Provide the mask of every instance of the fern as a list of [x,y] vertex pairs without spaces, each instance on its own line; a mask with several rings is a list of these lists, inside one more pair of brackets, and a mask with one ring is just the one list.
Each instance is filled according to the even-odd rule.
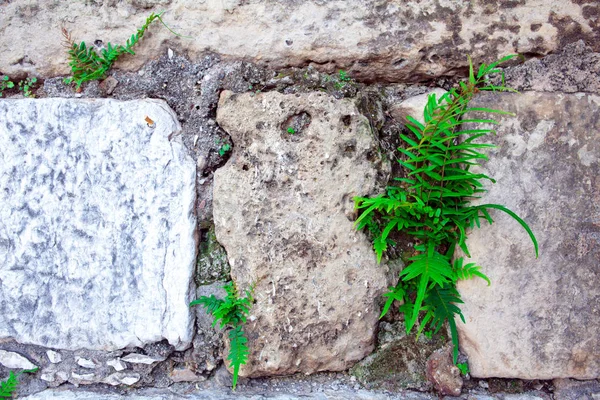
[[162,19],[163,12],[157,14],[151,13],[142,27],[126,41],[125,46],[108,43],[106,48],[98,51],[93,47],[87,47],[85,42],[76,43],[72,38],[69,32],[63,27],[62,31],[69,58],[69,65],[72,71],[72,76],[65,79],[65,83],[75,82],[78,90],[83,82],[95,80],[104,79],[107,73],[118,58],[125,53],[135,55],[133,48],[143,37],[150,24],[156,20],[160,21],[169,31],[178,36],[183,36],[174,32],[166,25]]
[[[458,340],[454,316],[458,316],[464,320],[457,304],[463,303],[456,288],[457,280],[479,277],[491,283],[474,263],[465,264],[461,257],[452,262],[457,246],[470,258],[466,241],[468,229],[481,226],[481,220],[493,224],[490,211],[494,209],[507,213],[525,229],[533,243],[537,258],[538,246],[535,236],[525,221],[504,206],[496,204],[470,205],[469,201],[478,197],[485,192],[483,181],[495,182],[492,178],[482,173],[472,172],[471,168],[488,159],[484,151],[495,146],[478,141],[494,131],[491,127],[472,127],[478,124],[497,125],[496,120],[470,117],[474,114],[511,114],[500,110],[469,107],[469,103],[479,91],[515,91],[504,86],[504,78],[498,65],[515,57],[511,55],[489,65],[482,64],[476,74],[470,59],[469,78],[440,97],[431,94],[424,109],[422,123],[412,117],[407,117],[410,135],[401,134],[400,139],[405,145],[397,150],[404,156],[398,161],[408,172],[407,177],[396,179],[398,185],[387,188],[386,194],[371,198],[358,197],[354,199],[360,214],[356,222],[357,229],[368,228],[373,236],[373,245],[379,263],[391,242],[389,236],[394,230],[406,232],[416,238],[415,254],[410,263],[400,274],[400,281],[389,293],[381,317],[387,313],[394,300],[404,302],[399,311],[404,312],[407,332],[417,325],[419,335],[428,323],[437,332],[445,321],[449,322],[454,348],[454,362],[457,362]],[[488,76],[501,73],[501,85],[491,85]],[[420,323],[418,318],[421,311],[425,313]]]
[[13,394],[16,390],[19,383],[18,378],[21,374],[26,373],[34,373],[38,371],[38,368],[28,370],[23,370],[15,374],[12,370],[9,373],[9,377],[5,380],[0,382],[0,398],[12,398]]
[[249,350],[247,344],[248,340],[245,336],[241,326],[239,325],[230,330],[228,335],[230,340],[230,351],[227,359],[230,361],[230,364],[233,368],[233,373],[232,386],[234,391],[237,384],[237,382],[240,366],[246,364],[248,358]]
[[233,370],[232,390],[236,389],[240,366],[247,363],[249,351],[247,344],[248,341],[244,334],[242,326],[246,322],[248,313],[253,302],[253,296],[254,284],[247,290],[244,298],[239,297],[235,283],[231,282],[222,287],[226,292],[226,297],[223,299],[217,299],[214,295],[208,296],[203,296],[198,299],[191,302],[189,306],[201,305],[205,307],[207,312],[213,315],[213,328],[220,320],[220,328],[230,327],[228,335],[230,342],[230,351],[227,360],[230,360],[230,366]]

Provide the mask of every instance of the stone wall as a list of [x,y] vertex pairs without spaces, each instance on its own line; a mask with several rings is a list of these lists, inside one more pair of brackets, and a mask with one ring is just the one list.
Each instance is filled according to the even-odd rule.
[[[17,88],[4,90],[0,106],[0,378],[13,369],[40,367],[40,372],[22,376],[19,394],[32,398],[238,398],[222,393],[232,380],[223,363],[228,345],[203,309],[191,310],[187,304],[199,295],[221,295],[223,282],[232,278],[242,290],[255,283],[255,301],[246,328],[252,353],[241,378],[239,398],[274,395],[282,387],[294,398],[320,390],[334,398],[432,398],[405,389],[428,390],[439,385],[426,379],[446,373],[455,386],[446,392],[455,395],[463,384],[452,364],[430,372],[449,353],[439,350],[431,363],[426,359],[448,340],[444,335],[414,343],[397,314],[380,323],[381,293],[396,280],[406,242],[394,247],[396,261],[378,265],[366,235],[354,229],[353,196],[379,194],[392,177],[402,173],[394,154],[407,110],[420,110],[428,92],[448,90],[464,72],[468,53],[478,62],[514,52],[524,53],[528,61],[505,68],[507,84],[525,92],[521,95],[480,96],[479,103],[517,112],[503,119],[491,161],[482,166],[499,181],[481,201],[505,203],[524,217],[539,237],[541,258],[537,261],[521,228],[497,214],[495,225],[473,232],[469,243],[473,257],[493,280],[491,288],[473,280],[460,285],[467,324],[459,323],[461,349],[471,366],[471,380],[465,379],[462,398],[512,398],[492,393],[495,377],[544,380],[559,378],[591,379],[582,384],[567,379],[521,385],[531,398],[573,398],[597,395],[599,374],[598,251],[598,113],[600,86],[597,3],[574,1],[428,1],[401,3],[386,1],[224,1],[148,0],[67,2],[33,1],[0,1],[0,74],[17,81],[27,75],[41,78],[33,93],[40,99],[23,99]],[[68,69],[61,44],[60,26],[68,28],[76,40],[122,43],[153,12],[166,8],[165,22],[188,38],[175,36],[155,22],[133,55],[122,57],[106,81],[85,83],[79,92],[61,82]],[[295,373],[314,374],[308,377],[268,378]],[[356,378],[344,372],[365,357],[353,370]],[[374,391],[380,388],[394,391],[393,396]],[[70,391],[81,384],[92,391]]]

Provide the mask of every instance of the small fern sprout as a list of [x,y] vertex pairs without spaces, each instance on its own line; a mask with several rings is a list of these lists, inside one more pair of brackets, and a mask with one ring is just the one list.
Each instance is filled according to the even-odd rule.
[[209,296],[203,296],[196,300],[191,302],[189,306],[202,305],[208,313],[212,314],[214,318],[212,326],[220,322],[220,329],[226,328],[229,329],[228,334],[230,345],[230,350],[227,358],[229,365],[233,370],[232,389],[236,389],[240,367],[247,363],[249,352],[248,341],[243,330],[243,326],[246,322],[249,311],[254,301],[253,294],[255,284],[252,284],[246,291],[246,297],[239,297],[238,291],[235,283],[229,282],[223,288],[226,292],[226,297],[222,300],[213,295]]
[[62,27],[62,33],[69,58],[69,66],[71,67],[72,75],[64,80],[65,83],[75,82],[77,90],[84,82],[88,81],[104,79],[115,61],[122,55],[126,53],[136,55],[132,48],[141,40],[151,23],[157,20],[161,22],[171,33],[181,37],[187,37],[176,33],[168,27],[162,19],[164,11],[157,14],[152,13],[147,18],[144,24],[127,40],[125,45],[114,45],[109,42],[105,48],[97,49],[93,46],[87,46],[84,42],[76,43],[72,38],[70,33],[66,28]]

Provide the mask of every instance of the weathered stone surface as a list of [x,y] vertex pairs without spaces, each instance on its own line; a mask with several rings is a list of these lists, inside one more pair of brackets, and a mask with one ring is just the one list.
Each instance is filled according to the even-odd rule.
[[92,369],[96,368],[96,364],[91,360],[83,358],[78,358],[77,360],[77,364],[82,367],[90,369]]
[[[134,101],[43,99],[0,101],[0,220],[0,270],[2,277],[0,292],[0,338],[11,337],[22,343],[36,344],[59,349],[86,349],[108,350],[137,346],[166,339],[178,349],[185,349],[192,340],[193,319],[187,305],[193,293],[190,286],[195,260],[195,219],[193,213],[195,194],[195,165],[178,139],[171,137],[180,129],[176,116],[163,101],[153,100]],[[157,121],[154,129],[147,126],[145,116]]]
[[505,77],[507,85],[520,91],[541,91],[573,93],[578,92],[584,92],[600,94],[600,53],[591,51],[593,50],[581,40],[567,46],[556,54],[550,54],[540,59],[531,59],[522,64],[505,69]]
[[[163,17],[175,31],[190,36],[193,40],[175,36],[156,22],[136,49],[136,56],[124,56],[116,66],[124,68],[139,68],[144,62],[169,48],[188,53],[193,59],[208,50],[230,57],[255,61],[275,68],[312,63],[322,69],[332,72],[339,68],[348,69],[353,76],[371,79],[403,80],[425,78],[450,72],[466,65],[466,54],[489,60],[510,53],[545,54],[582,38],[598,51],[600,47],[598,20],[599,7],[595,2],[579,1],[550,1],[546,0],[473,2],[468,0],[428,1],[401,3],[377,0],[289,1],[220,1],[174,0],[168,2],[168,13]],[[68,72],[65,52],[61,42],[60,26],[64,25],[77,41],[84,40],[90,45],[97,40],[121,44],[142,25],[148,14],[166,9],[163,3],[152,2],[149,9],[136,2],[118,2],[100,1],[88,2],[31,0],[26,3],[16,1],[0,3],[0,70],[9,74],[26,72],[44,76]]]
[[452,348],[451,344],[443,348],[435,351],[427,360],[426,374],[429,381],[433,383],[435,389],[439,394],[449,396],[459,396],[461,393],[463,382],[459,369],[453,364]]
[[458,322],[461,348],[468,355],[471,374],[475,377],[517,377],[521,379],[548,379],[562,377],[587,379],[600,377],[600,196],[600,143],[598,139],[600,97],[586,94],[549,94],[529,92],[521,94],[489,95],[480,97],[477,105],[517,112],[517,117],[501,117],[496,140],[500,147],[492,153],[483,170],[499,182],[491,186],[481,202],[504,204],[525,219],[536,234],[540,247],[540,258],[536,260],[532,245],[526,233],[514,220],[500,212],[493,212],[494,224],[474,231],[469,235],[468,245],[474,260],[492,280],[491,288],[481,279],[460,282],[459,289],[465,302],[462,309],[468,323]]
[[117,372],[120,371],[127,369],[127,364],[119,359],[113,359],[115,360],[110,360],[106,362],[107,365],[113,367]]
[[424,109],[427,104],[429,95],[434,94],[436,95],[436,99],[438,99],[446,93],[446,90],[439,88],[435,88],[427,93],[411,97],[390,108],[390,113],[398,122],[405,123],[407,122],[406,117],[410,116],[414,118],[419,122],[424,123]]
[[150,365],[157,362],[162,361],[165,359],[163,358],[159,358],[147,356],[147,355],[133,353],[121,358],[123,361],[131,363],[144,364]]
[[595,400],[600,399],[600,384],[597,380],[583,381],[579,381],[568,379],[553,379],[554,391],[554,400]]
[[138,382],[141,378],[140,374],[136,373],[128,372],[129,373],[121,372],[115,372],[105,378],[102,382],[110,385],[115,386],[122,384],[130,386]]
[[[237,95],[223,91],[217,112],[217,121],[232,137],[234,148],[228,163],[214,174],[214,215],[216,236],[226,249],[233,279],[243,292],[252,282],[256,284],[254,296],[256,301],[246,326],[251,352],[249,363],[241,369],[242,376],[253,376],[346,369],[372,351],[378,314],[377,299],[386,286],[385,268],[377,265],[371,246],[364,234],[354,229],[353,196],[373,194],[377,171],[374,163],[381,162],[366,118],[359,114],[352,101],[335,99],[321,93],[286,95],[275,92]],[[288,127],[294,127],[294,132],[289,134]]]
[[398,322],[394,324],[383,322],[379,325],[378,348],[371,354],[362,360],[352,368],[351,372],[365,388],[396,392],[408,389],[423,391],[431,390],[432,384],[427,380],[426,371],[426,363],[429,356],[436,350],[442,347],[446,342],[446,338],[438,335],[430,339],[422,335],[416,341],[414,335],[410,336],[406,335],[404,323]]
[[[23,398],[23,400],[119,400],[123,399],[148,400],[275,400],[295,400],[299,399],[334,400],[435,400],[433,396],[427,394],[410,392],[398,394],[376,393],[363,390],[342,389],[336,390],[325,390],[311,393],[310,390],[302,393],[283,393],[274,391],[259,393],[254,392],[244,393],[239,390],[232,394],[230,388],[222,389],[211,389],[189,394],[177,394],[167,389],[149,390],[140,391],[129,394],[104,393],[63,388],[43,391]],[[538,398],[530,397],[524,397],[520,400],[538,400]],[[510,400],[517,400],[515,397]]]
[[3,350],[0,350],[0,364],[8,368],[19,369],[33,369],[38,367],[30,361],[25,357],[17,353]]
[[51,350],[47,350],[46,352],[48,359],[51,363],[60,363],[62,360],[62,355],[59,353]]

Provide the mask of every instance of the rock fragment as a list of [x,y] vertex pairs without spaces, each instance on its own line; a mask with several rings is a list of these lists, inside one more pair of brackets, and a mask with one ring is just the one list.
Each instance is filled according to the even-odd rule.
[[33,369],[38,367],[25,357],[17,353],[3,350],[0,350],[0,364],[8,368],[15,369],[26,369],[28,370]]

